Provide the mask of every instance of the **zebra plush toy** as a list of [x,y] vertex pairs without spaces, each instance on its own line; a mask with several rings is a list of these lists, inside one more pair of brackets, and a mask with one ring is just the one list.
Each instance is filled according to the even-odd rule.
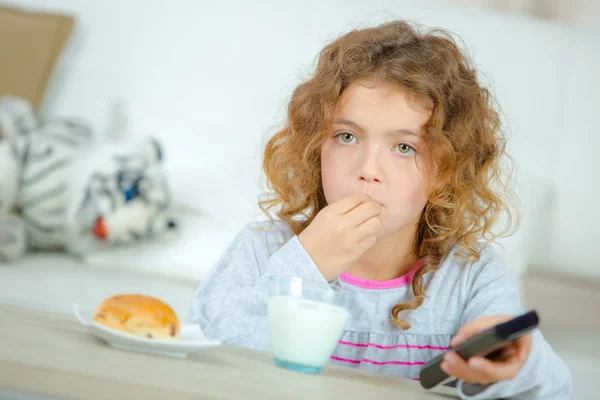
[[176,225],[170,214],[171,201],[166,180],[161,168],[162,152],[160,144],[151,138],[135,146],[110,145],[94,141],[89,127],[81,121],[62,119],[39,121],[28,102],[18,97],[1,97],[0,102],[0,262],[10,262],[18,259],[28,250],[66,251],[82,256],[100,246],[120,245],[173,231]]

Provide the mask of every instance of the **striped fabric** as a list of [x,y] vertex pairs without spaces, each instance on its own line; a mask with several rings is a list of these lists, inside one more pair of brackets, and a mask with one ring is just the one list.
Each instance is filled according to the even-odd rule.
[[69,187],[73,172],[71,168],[73,159],[82,146],[86,145],[91,138],[91,134],[86,125],[69,121],[56,120],[46,123],[24,138],[23,164],[21,177],[19,194],[17,203],[26,226],[27,237],[30,247],[42,249],[61,249],[67,239],[67,207],[71,197]]

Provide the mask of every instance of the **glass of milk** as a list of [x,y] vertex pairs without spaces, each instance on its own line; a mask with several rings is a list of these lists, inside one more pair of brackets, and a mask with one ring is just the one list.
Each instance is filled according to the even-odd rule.
[[349,294],[340,288],[332,287],[325,283],[305,280],[295,277],[277,277],[271,279],[269,288],[268,309],[268,316],[272,356],[276,365],[297,371],[309,373],[318,373],[328,361],[340,339],[350,314],[342,305],[344,297]]

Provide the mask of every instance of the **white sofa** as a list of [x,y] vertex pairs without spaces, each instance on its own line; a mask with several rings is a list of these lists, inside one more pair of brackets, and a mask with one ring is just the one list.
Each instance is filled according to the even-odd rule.
[[[317,52],[327,41],[352,28],[400,17],[452,30],[459,34],[500,101],[511,138],[510,148],[518,165],[519,190],[525,209],[523,224],[516,236],[504,241],[506,258],[517,277],[532,264],[590,279],[600,279],[600,246],[596,245],[600,213],[592,201],[598,197],[599,158],[595,157],[600,138],[595,124],[600,84],[600,35],[512,15],[449,7],[447,3],[427,2],[417,6],[408,1],[382,1],[375,6],[368,0],[283,2],[274,0],[257,2],[173,0],[169,2],[119,1],[20,0],[9,3],[20,7],[73,13],[77,18],[74,33],[56,67],[41,112],[46,115],[87,117],[98,134],[157,135],[166,146],[166,165],[182,222],[182,237],[171,243],[149,243],[126,249],[94,254],[83,262],[59,255],[35,254],[17,264],[0,268],[0,297],[30,299],[64,308],[82,287],[93,291],[82,300],[92,302],[114,290],[161,291],[155,287],[122,283],[123,270],[150,272],[149,282],[176,279],[183,291],[170,293],[167,299],[184,313],[185,301],[232,237],[249,220],[260,216],[255,204],[263,188],[259,154],[266,138],[282,123],[291,89],[311,68]],[[95,285],[101,274],[107,285]]]

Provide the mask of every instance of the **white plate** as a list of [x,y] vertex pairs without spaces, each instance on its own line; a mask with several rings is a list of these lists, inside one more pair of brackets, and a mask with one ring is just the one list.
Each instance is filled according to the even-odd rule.
[[180,332],[180,338],[177,340],[169,340],[151,339],[123,333],[112,329],[93,321],[93,312],[86,312],[79,308],[78,304],[73,304],[73,310],[77,318],[88,330],[91,334],[106,342],[111,346],[118,349],[132,351],[176,357],[187,357],[188,354],[204,351],[221,345],[220,341],[209,340],[205,338],[199,326],[186,324],[181,325]]

